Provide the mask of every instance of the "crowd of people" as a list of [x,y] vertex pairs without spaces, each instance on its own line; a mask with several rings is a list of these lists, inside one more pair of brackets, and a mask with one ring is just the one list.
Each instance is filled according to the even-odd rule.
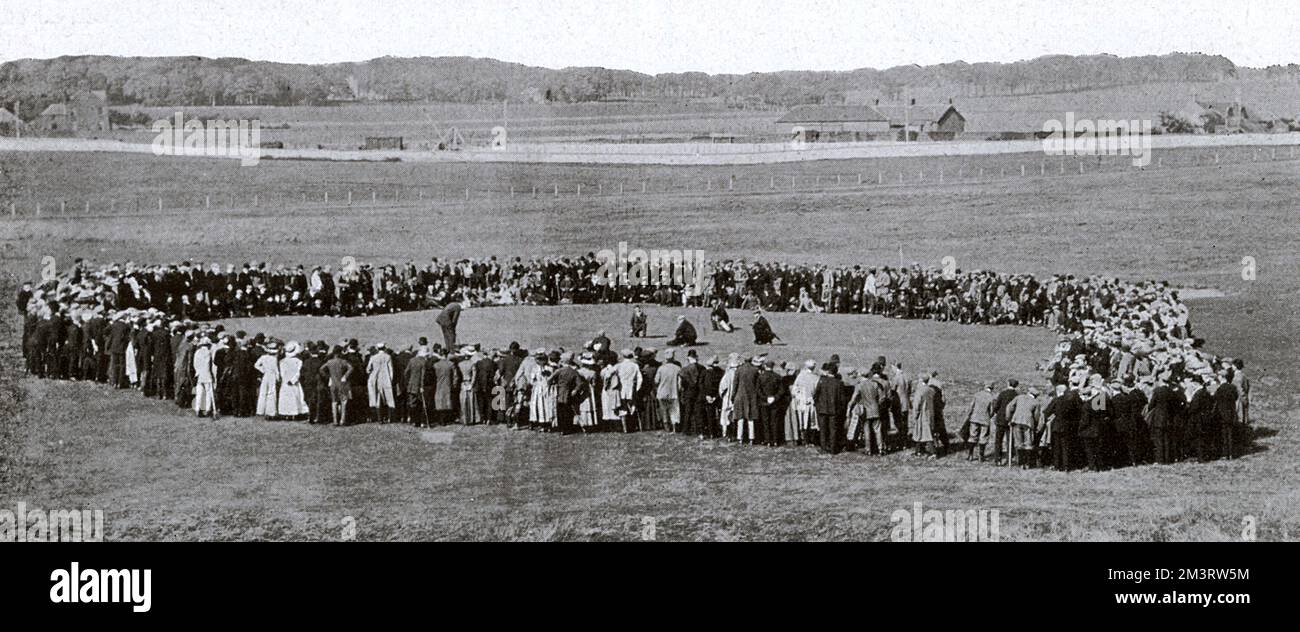
[[[203,264],[93,266],[80,260],[60,276],[21,287],[16,305],[25,315],[22,346],[28,372],[39,377],[100,382],[133,389],[204,416],[257,416],[322,424],[405,423],[421,426],[486,423],[547,432],[664,431],[770,446],[814,444],[830,454],[856,449],[872,455],[906,449],[935,458],[963,445],[968,459],[1067,470],[1238,456],[1249,428],[1249,387],[1242,361],[1207,354],[1192,336],[1186,307],[1168,284],[1058,275],[1042,282],[1032,276],[911,268],[824,267],[725,261],[710,265],[703,288],[687,283],[627,287],[602,278],[594,254],[575,258],[487,259],[376,266],[346,262],[342,269]],[[1013,380],[989,382],[953,417],[937,370],[914,374],[880,356],[867,367],[843,366],[838,357],[780,363],[761,347],[780,340],[764,315],[765,310],[873,314],[974,323],[1046,326],[1062,335],[1039,386]],[[736,331],[727,309],[753,310],[754,353],[700,357],[696,327],[682,314],[665,350],[628,344],[618,352],[604,331],[570,349],[525,348],[516,342],[496,350],[458,343],[455,332],[461,306],[639,302],[711,307],[710,325],[721,336]],[[442,342],[421,338],[408,345],[288,340],[226,329],[220,318],[293,314],[345,316],[438,308]],[[629,341],[646,336],[648,319],[638,305],[630,317]]]

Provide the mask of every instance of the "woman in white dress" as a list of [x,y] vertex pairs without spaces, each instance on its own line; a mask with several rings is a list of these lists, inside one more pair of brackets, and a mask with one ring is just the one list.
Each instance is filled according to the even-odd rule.
[[301,377],[302,361],[298,356],[302,349],[297,341],[291,341],[286,344],[285,351],[285,358],[279,361],[279,371],[280,387],[278,397],[278,413],[281,417],[294,418],[309,414],[309,410],[301,384]]
[[529,378],[531,389],[529,415],[529,421],[536,427],[550,428],[556,423],[555,406],[555,398],[552,386],[549,383],[549,378],[553,371],[553,367],[549,363],[549,359],[545,354],[537,358],[538,364],[530,371]]
[[818,429],[816,413],[814,404],[813,395],[820,378],[816,370],[816,363],[812,360],[807,360],[791,388],[792,394],[792,400],[791,405],[794,409],[794,428],[787,426],[787,432],[792,432],[791,436],[797,445],[810,441],[811,433]]
[[738,354],[732,353],[729,357],[728,363],[719,385],[720,411],[720,423],[723,437],[728,437],[728,431],[731,420],[731,415],[734,405],[735,372],[739,364]]
[[139,383],[139,369],[137,361],[137,356],[135,347],[134,336],[129,339],[125,354],[125,371],[129,384],[136,387]]
[[216,418],[215,395],[215,368],[211,344],[207,337],[201,337],[197,340],[193,360],[193,368],[195,376],[195,390],[193,400],[193,408],[197,416],[201,417],[207,415]]
[[616,424],[622,420],[619,409],[622,405],[621,392],[621,384],[618,377],[618,366],[610,364],[604,367],[601,371],[600,375],[602,391],[601,396],[601,421],[610,424]]
[[586,385],[584,392],[584,397],[580,400],[574,422],[585,433],[596,429],[602,416],[602,412],[598,403],[597,394],[598,385],[596,380],[595,361],[591,353],[586,353],[581,357],[578,372],[582,377]]
[[278,392],[279,372],[278,345],[274,342],[269,342],[264,347],[264,354],[254,363],[254,369],[261,374],[256,414],[264,416],[268,420],[278,416]]

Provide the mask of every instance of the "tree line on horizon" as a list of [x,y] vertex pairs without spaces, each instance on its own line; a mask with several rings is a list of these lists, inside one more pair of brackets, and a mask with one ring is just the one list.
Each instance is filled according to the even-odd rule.
[[0,107],[21,101],[25,117],[80,90],[105,90],[111,105],[174,106],[231,105],[319,105],[342,101],[408,101],[462,103],[500,102],[579,103],[612,100],[718,99],[724,102],[788,107],[801,104],[843,102],[848,94],[872,93],[887,101],[919,96],[925,99],[1052,93],[1161,82],[1204,82],[1260,78],[1300,82],[1300,65],[1275,66],[1263,69],[1241,68],[1223,56],[1175,53],[1166,55],[1124,58],[1111,55],[1051,56],[1011,63],[955,63],[844,71],[790,71],[741,74],[671,73],[652,75],[626,70],[586,67],[551,69],[487,59],[461,57],[381,58],[363,62],[320,64],[293,64],[232,58],[79,56],[17,60],[0,64]]

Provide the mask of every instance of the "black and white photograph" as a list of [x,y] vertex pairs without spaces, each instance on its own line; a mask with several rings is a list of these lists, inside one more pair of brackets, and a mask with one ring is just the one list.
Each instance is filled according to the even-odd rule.
[[[130,0],[6,3],[0,9],[0,455],[0,542],[325,542],[442,542],[872,542],[958,542],[1231,543],[1300,539],[1298,348],[1300,325],[1300,13],[1294,3],[1267,0],[1072,2],[1046,0],[572,1]],[[62,565],[46,584],[52,602],[102,599],[92,569]],[[930,564],[961,566],[961,550],[945,549]],[[1205,597],[1207,606],[1250,602],[1230,593]]]

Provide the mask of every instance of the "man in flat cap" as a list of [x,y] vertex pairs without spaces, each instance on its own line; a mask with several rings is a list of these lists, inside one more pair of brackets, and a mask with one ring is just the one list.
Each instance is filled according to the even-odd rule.
[[665,432],[681,432],[681,407],[680,403],[681,385],[681,367],[678,363],[673,349],[664,350],[662,362],[655,373],[655,385],[658,416]]

